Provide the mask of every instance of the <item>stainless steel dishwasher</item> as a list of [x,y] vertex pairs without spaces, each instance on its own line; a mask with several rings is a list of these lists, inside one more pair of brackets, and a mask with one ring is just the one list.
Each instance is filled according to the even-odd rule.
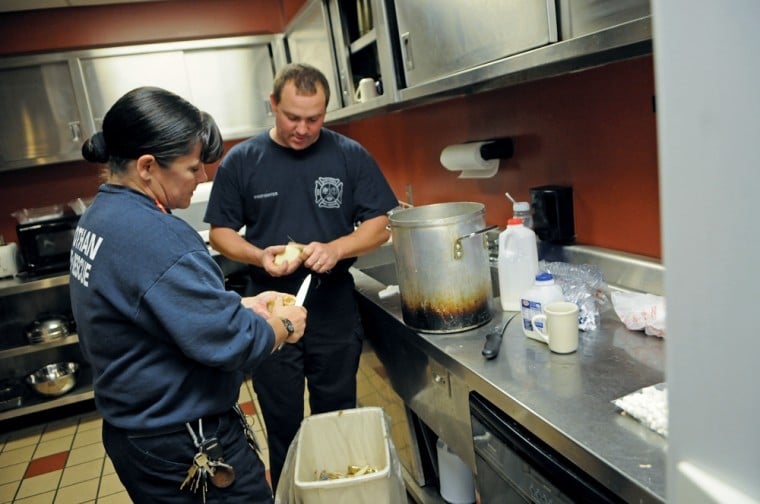
[[498,503],[616,503],[624,501],[607,489],[484,398],[475,392],[471,392],[469,401],[477,472],[476,480],[481,502],[485,504]]

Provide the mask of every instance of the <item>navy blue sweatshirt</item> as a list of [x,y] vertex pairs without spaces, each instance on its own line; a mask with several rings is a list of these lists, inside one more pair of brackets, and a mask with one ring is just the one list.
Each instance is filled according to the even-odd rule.
[[239,295],[224,288],[223,274],[197,232],[183,220],[162,210],[147,196],[122,186],[102,185],[93,203],[80,219],[72,247],[70,288],[72,308],[83,352],[93,369],[96,406],[106,421],[124,429],[150,429],[176,425],[207,415],[221,413],[231,408],[237,400],[245,371],[254,368],[269,355],[274,345],[274,332],[263,318],[241,305]]

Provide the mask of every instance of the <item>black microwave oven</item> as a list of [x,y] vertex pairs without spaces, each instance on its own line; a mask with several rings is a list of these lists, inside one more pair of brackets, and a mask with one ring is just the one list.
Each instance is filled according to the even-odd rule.
[[67,215],[60,218],[17,224],[16,229],[20,252],[25,265],[25,271],[30,276],[38,276],[61,272],[65,272],[69,270],[70,252],[76,227],[79,219],[79,215]]

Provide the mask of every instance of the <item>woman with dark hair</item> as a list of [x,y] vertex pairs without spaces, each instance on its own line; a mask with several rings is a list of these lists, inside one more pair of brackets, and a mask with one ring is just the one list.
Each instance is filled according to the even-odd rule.
[[88,161],[107,163],[106,181],[78,223],[72,247],[70,288],[72,308],[84,356],[93,368],[95,404],[103,419],[103,443],[119,477],[134,502],[217,502],[272,503],[272,493],[265,477],[265,469],[254,448],[249,427],[236,404],[245,372],[257,366],[283,342],[296,343],[304,333],[306,312],[302,307],[283,306],[282,294],[270,291],[246,299],[224,288],[223,275],[197,231],[170,211],[187,207],[198,183],[207,180],[204,164],[218,161],[223,153],[222,138],[213,119],[177,95],[158,88],[143,87],[131,91],[118,100],[104,117],[103,129],[85,142],[81,152]]

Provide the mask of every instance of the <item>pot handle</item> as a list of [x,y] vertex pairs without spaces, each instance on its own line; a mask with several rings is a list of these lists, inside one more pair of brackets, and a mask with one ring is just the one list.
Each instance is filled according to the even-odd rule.
[[[463,256],[464,250],[463,252],[462,240],[468,239],[480,234],[483,234],[489,231],[497,228],[498,226],[494,225],[473,232],[466,235],[460,237],[455,240],[454,247],[454,259],[461,259]],[[487,247],[487,241],[485,235],[483,238],[484,247]]]

